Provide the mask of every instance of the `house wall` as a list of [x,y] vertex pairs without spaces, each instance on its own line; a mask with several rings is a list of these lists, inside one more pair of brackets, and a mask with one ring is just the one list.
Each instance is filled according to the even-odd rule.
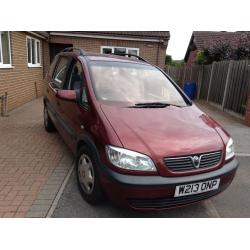
[[[49,60],[48,47],[48,43],[42,40],[37,37],[35,38],[40,40],[42,49],[45,51],[45,56],[43,56],[43,50],[41,53],[41,67],[32,68],[27,66],[27,58],[26,35],[33,36],[24,32],[10,32],[10,40],[11,50],[12,64],[13,68],[0,68],[0,96],[7,92],[8,94],[8,109],[9,111],[19,106],[36,98],[37,95],[40,96],[43,94],[44,79],[45,73],[47,69]],[[37,91],[36,93],[35,82],[37,87]]]
[[[51,36],[48,42],[26,32],[10,32],[10,40],[12,64],[13,68],[0,68],[0,96],[7,92],[8,94],[8,111],[12,110],[40,96],[42,97],[45,84],[44,79],[49,67],[50,61],[49,42],[53,43],[72,44],[76,47],[81,47],[87,51],[100,53],[101,46],[115,46],[136,48],[140,49],[139,55],[152,63],[157,65],[164,69],[165,63],[165,58],[167,45],[163,45],[159,43],[155,42],[132,41],[116,40],[106,39],[86,38],[82,38],[62,36]],[[41,44],[41,67],[28,67],[27,58],[26,37],[27,35],[40,40]]]
[[189,56],[187,62],[188,65],[190,65],[194,64],[196,60],[197,50],[193,50],[195,51],[190,51]]
[[52,43],[59,43],[72,44],[76,47],[80,47],[89,52],[100,53],[101,46],[114,46],[123,47],[140,48],[139,55],[149,61],[150,63],[155,64],[164,69],[166,52],[167,45],[163,45],[159,43],[155,42],[132,41],[118,40],[109,39],[89,38],[75,37],[55,36],[51,36],[49,41]]

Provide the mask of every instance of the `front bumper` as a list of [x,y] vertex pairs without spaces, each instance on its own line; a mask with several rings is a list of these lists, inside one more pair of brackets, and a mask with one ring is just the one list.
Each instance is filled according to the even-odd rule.
[[[106,193],[111,200],[117,204],[135,209],[146,210],[158,210],[187,205],[193,203],[209,198],[225,190],[231,183],[235,175],[239,162],[236,158],[232,160],[221,168],[211,172],[189,176],[177,177],[147,176],[140,176],[124,175],[113,171],[104,165],[102,169],[104,170],[101,175],[101,182]],[[175,188],[177,185],[186,184],[214,179],[216,178],[220,178],[220,184],[219,189],[199,194],[180,197],[174,197]]]

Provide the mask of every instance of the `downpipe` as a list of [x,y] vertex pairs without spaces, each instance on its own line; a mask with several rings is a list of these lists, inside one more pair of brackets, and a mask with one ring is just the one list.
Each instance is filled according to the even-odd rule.
[[8,94],[6,91],[5,94],[1,96],[0,95],[1,107],[1,116],[5,117],[9,115],[7,113],[8,111],[8,105],[7,107],[8,101]]

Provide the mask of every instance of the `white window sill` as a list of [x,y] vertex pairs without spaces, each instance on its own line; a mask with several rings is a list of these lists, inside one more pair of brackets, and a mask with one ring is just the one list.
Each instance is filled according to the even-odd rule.
[[16,68],[14,66],[10,65],[0,65],[0,69],[9,69]]
[[37,65],[33,64],[35,65],[29,64],[28,63],[28,68],[42,68],[42,65]]

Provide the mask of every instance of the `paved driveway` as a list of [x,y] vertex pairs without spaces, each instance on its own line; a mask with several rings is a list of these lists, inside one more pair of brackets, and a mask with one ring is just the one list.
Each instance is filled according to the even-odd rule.
[[243,156],[238,157],[241,164],[234,180],[230,187],[226,191],[215,197],[206,201],[186,207],[158,212],[139,212],[123,210],[114,206],[108,201],[99,206],[93,207],[86,203],[82,198],[77,187],[75,172],[73,172],[65,189],[54,212],[53,217],[178,217],[250,217],[250,163],[250,128],[245,126],[242,121],[225,114],[210,106],[208,106],[203,103],[198,103],[199,107],[211,116],[227,129],[232,136],[235,142],[236,153]]
[[[0,217],[21,217],[30,216],[41,217],[45,216],[67,172],[69,164],[65,165],[64,163],[68,163],[69,159],[67,158],[68,150],[57,133],[51,134],[46,133],[43,127],[43,107],[41,98],[24,105],[10,113],[9,117],[0,117]],[[43,191],[41,199],[37,199],[38,195]]]
[[105,201],[102,205],[96,206],[91,206],[83,200],[79,192],[76,181],[75,171],[73,172],[54,212],[53,217],[74,217],[78,218],[97,217],[161,217],[191,218],[228,217],[250,217],[250,182],[249,157],[239,157],[241,164],[234,180],[230,187],[222,193],[215,197],[209,200],[189,206],[185,207],[157,212],[139,212],[122,209],[115,207],[109,201]]
[[225,113],[210,105],[207,105],[206,102],[201,101],[197,103],[198,107],[201,109],[206,113],[210,115],[218,122],[229,132],[233,139],[234,141],[236,154],[237,153],[241,155],[249,155],[250,157],[250,127],[246,126],[243,120],[235,118],[226,113]]
[[250,158],[245,156],[250,156],[250,128],[245,126],[240,120],[235,119],[201,103],[199,106],[222,124],[231,134],[235,142],[236,151],[240,156],[241,166],[231,187],[227,189],[224,193],[208,201],[195,205],[189,207],[156,213],[140,213],[117,209],[108,201],[101,206],[97,207],[92,207],[82,200],[77,188],[74,171],[70,177],[70,172],[72,169],[73,157],[57,133],[50,134],[46,133],[43,127],[43,118],[42,114],[43,108],[42,99],[38,99],[27,104],[11,112],[9,117],[0,117],[0,217],[44,217],[53,215],[55,217],[217,217],[221,216],[226,217],[250,217],[250,199],[249,194],[250,187],[249,162]]

